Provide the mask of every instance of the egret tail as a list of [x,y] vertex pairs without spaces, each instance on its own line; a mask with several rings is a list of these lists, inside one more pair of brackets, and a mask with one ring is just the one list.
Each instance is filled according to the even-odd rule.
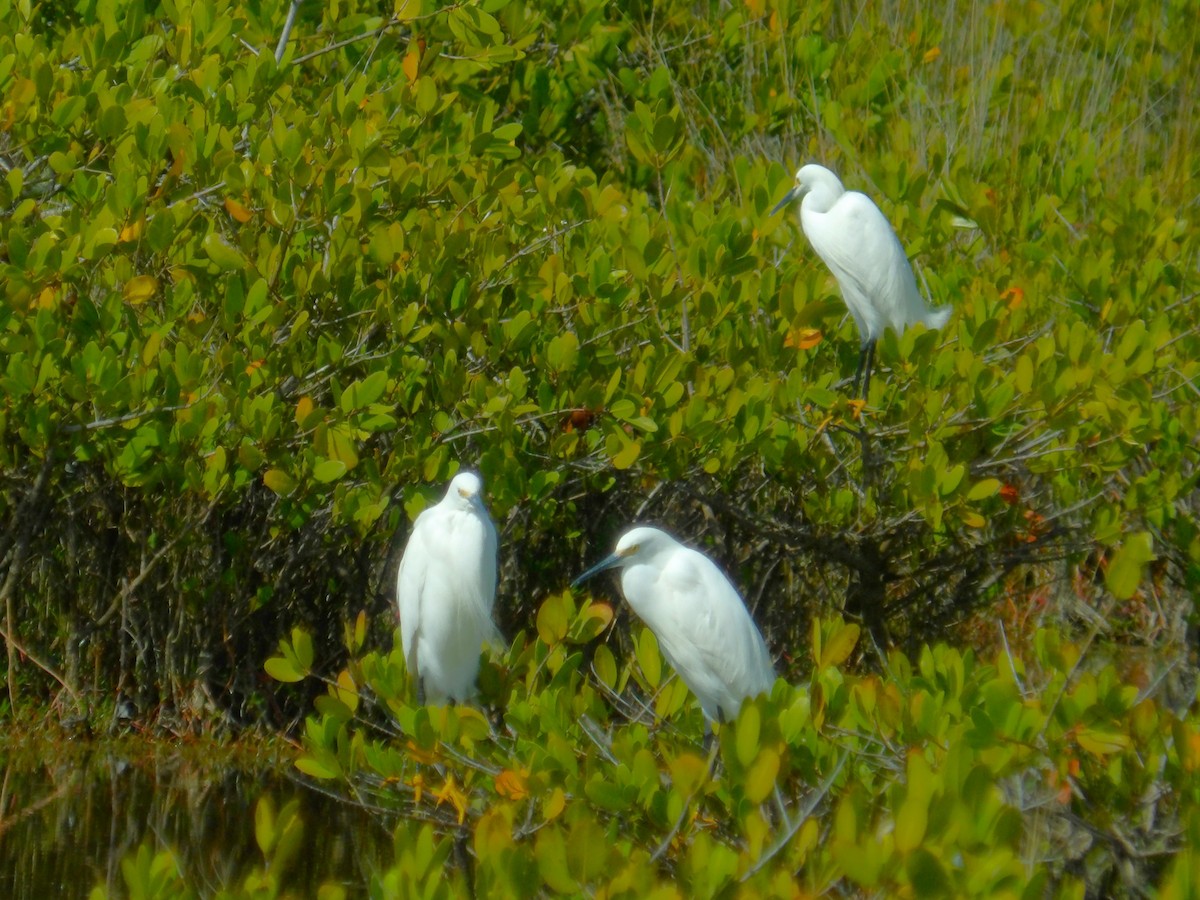
[[930,310],[924,318],[924,324],[931,329],[941,329],[949,319],[952,309],[948,306],[944,306],[937,309]]

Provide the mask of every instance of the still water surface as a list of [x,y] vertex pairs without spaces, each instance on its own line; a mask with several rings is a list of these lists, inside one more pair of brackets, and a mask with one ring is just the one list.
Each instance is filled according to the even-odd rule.
[[284,755],[269,759],[212,747],[183,746],[125,740],[119,742],[22,744],[18,749],[0,743],[0,898],[86,897],[93,886],[105,886],[113,896],[126,896],[120,861],[146,843],[155,849],[173,849],[188,885],[203,897],[237,884],[263,859],[254,838],[254,809],[260,797],[268,795],[277,809],[298,796],[304,827],[303,847],[288,870],[283,887],[306,897],[324,883],[342,884],[350,896],[362,895],[373,874],[387,867],[392,857],[392,837],[379,816],[322,795],[291,779],[291,763]]

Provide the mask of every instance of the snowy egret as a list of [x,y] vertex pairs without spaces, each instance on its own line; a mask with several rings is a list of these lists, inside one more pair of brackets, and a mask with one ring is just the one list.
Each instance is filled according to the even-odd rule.
[[935,330],[946,324],[951,308],[929,309],[918,290],[910,263],[892,227],[874,202],[861,192],[846,191],[836,174],[820,165],[808,164],[797,170],[794,186],[773,210],[772,214],[794,201],[802,199],[800,214],[803,230],[816,251],[834,275],[859,331],[862,340],[859,362],[854,381],[854,393],[863,380],[862,399],[867,400],[875,344],[889,326],[898,333],[918,321]]
[[497,532],[482,501],[482,481],[475,473],[463,471],[452,479],[442,500],[418,515],[397,571],[397,593],[403,649],[408,669],[416,681],[418,702],[440,703],[466,700],[474,694],[483,643],[498,643],[501,637],[491,617],[497,581]]
[[770,654],[740,595],[720,569],[702,553],[684,546],[667,533],[653,527],[634,527],[619,539],[614,553],[579,576],[573,586],[608,568],[621,567],[621,588],[631,607],[655,635],[664,656],[699,700],[707,721],[726,721],[736,717],[745,698],[771,691],[775,676]]

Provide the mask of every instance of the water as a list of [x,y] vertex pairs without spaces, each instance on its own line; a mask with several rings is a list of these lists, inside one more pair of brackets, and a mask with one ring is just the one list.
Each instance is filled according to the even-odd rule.
[[169,848],[175,853],[187,885],[203,897],[237,884],[264,860],[254,837],[255,807],[260,797],[269,796],[277,811],[298,796],[304,827],[303,847],[288,869],[282,887],[310,896],[325,882],[344,885],[350,897],[363,894],[371,874],[386,867],[392,855],[392,836],[379,816],[311,790],[291,778],[291,763],[284,755],[260,753],[253,757],[209,746],[175,746],[126,740],[116,743],[43,742],[16,748],[0,744],[0,898],[83,897],[98,884],[115,896],[126,896],[120,861],[146,843],[156,850]]

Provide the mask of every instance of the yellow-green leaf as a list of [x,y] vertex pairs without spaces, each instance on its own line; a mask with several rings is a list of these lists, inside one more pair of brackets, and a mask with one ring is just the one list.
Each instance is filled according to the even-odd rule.
[[313,471],[313,476],[318,482],[327,483],[334,481],[342,477],[347,472],[347,467],[346,463],[339,459],[326,459],[314,466]]
[[158,288],[158,280],[152,275],[138,275],[130,279],[125,285],[123,295],[126,302],[132,305],[139,305],[154,296]]
[[283,657],[271,657],[264,663],[264,668],[268,675],[277,681],[288,683],[298,682],[304,678],[305,674],[297,669],[292,662]]
[[967,499],[970,501],[978,501],[992,496],[999,492],[1001,487],[1001,483],[998,479],[991,478],[978,481],[968,490]]
[[287,496],[296,488],[297,482],[286,472],[280,469],[271,469],[263,474],[263,484],[279,496]]
[[763,748],[746,775],[745,784],[746,798],[751,802],[756,804],[764,801],[771,793],[775,785],[780,767],[780,756],[776,750],[769,748]]
[[759,741],[761,729],[761,715],[757,706],[751,705],[745,705],[737,721],[736,736],[736,752],[738,761],[744,766],[749,766],[755,759],[759,752]]
[[548,645],[553,645],[563,640],[568,630],[568,620],[567,599],[561,595],[554,595],[547,598],[542,604],[537,614],[536,625],[540,639]]
[[1151,533],[1147,532],[1139,532],[1128,537],[1109,561],[1105,577],[1107,587],[1114,597],[1120,600],[1128,599],[1135,594],[1141,581],[1146,564],[1155,558]]
[[648,685],[652,688],[657,688],[661,680],[661,659],[657,641],[649,628],[643,628],[637,644],[637,653],[638,661]]
[[224,271],[230,271],[242,269],[246,264],[246,260],[241,251],[227,243],[218,233],[212,232],[207,235],[201,245],[211,261]]
[[1117,732],[1102,731],[1098,729],[1085,728],[1076,733],[1076,740],[1080,747],[1093,755],[1102,756],[1116,753],[1128,748],[1131,744],[1131,740],[1128,735]]
[[829,639],[825,645],[822,652],[819,665],[822,669],[839,665],[847,659],[853,650],[859,638],[860,628],[857,624],[852,623],[842,625]]

